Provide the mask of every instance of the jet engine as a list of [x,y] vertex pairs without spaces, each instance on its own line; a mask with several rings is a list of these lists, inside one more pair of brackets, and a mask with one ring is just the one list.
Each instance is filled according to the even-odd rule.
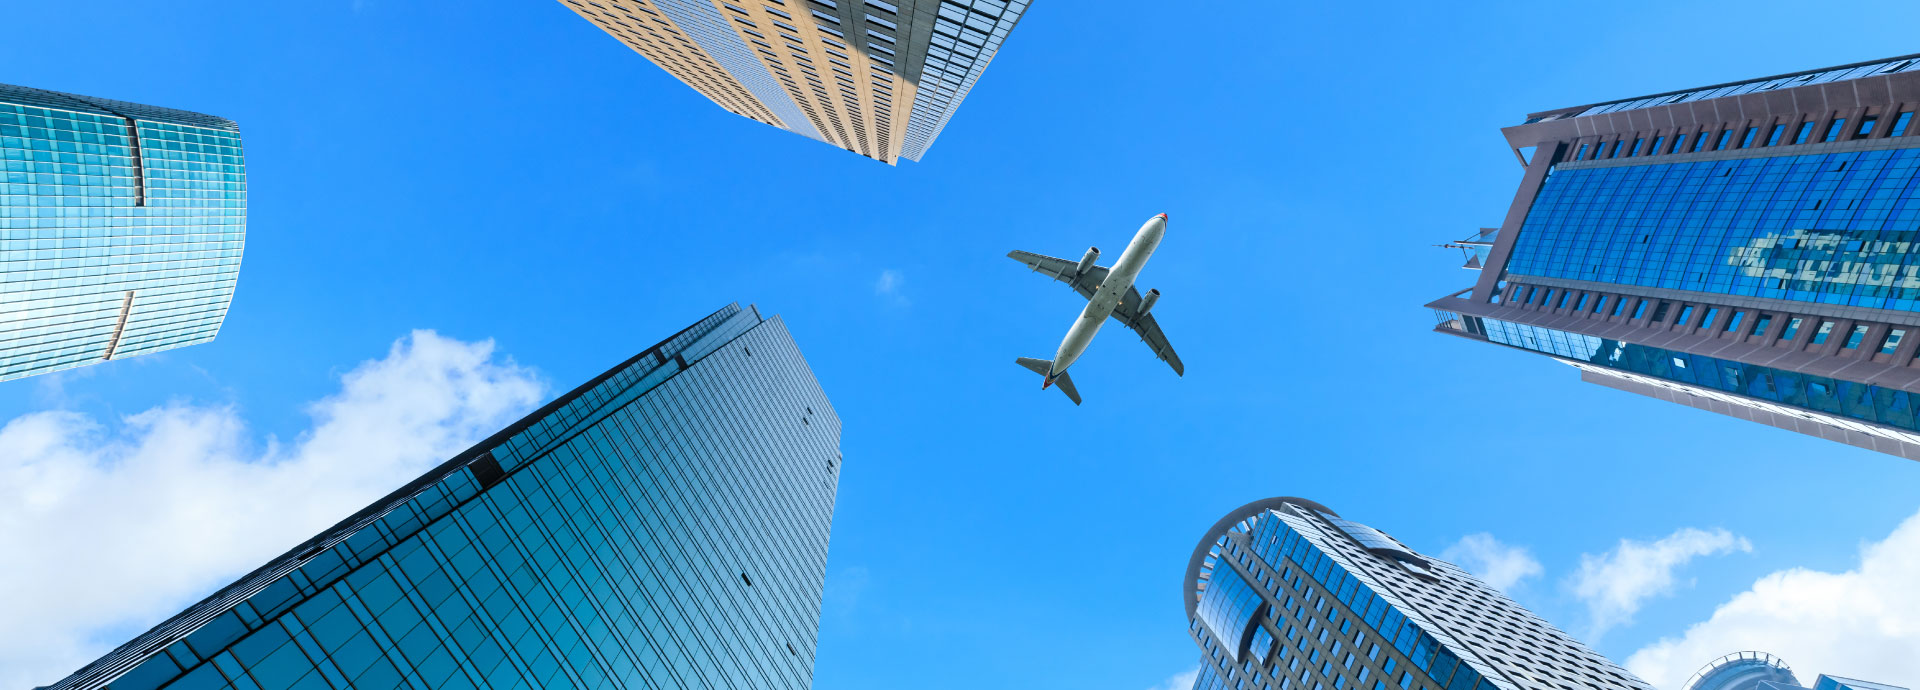
[[1156,289],[1150,289],[1143,297],[1135,318],[1144,317],[1154,305],[1162,294]]
[[1076,274],[1085,274],[1094,264],[1100,254],[1100,252],[1097,247],[1090,247],[1078,264],[1076,268]]

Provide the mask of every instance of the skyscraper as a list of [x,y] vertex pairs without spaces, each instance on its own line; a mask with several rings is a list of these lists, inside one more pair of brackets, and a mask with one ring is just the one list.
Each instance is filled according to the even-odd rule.
[[[1711,662],[1690,678],[1681,690],[1810,690],[1801,684],[1785,661],[1764,652],[1745,651],[1727,655]],[[1900,687],[1878,683],[1824,675],[1819,676],[1811,690],[1907,690]]]
[[246,196],[245,168],[237,125],[226,119],[184,111],[0,84],[0,265],[0,381],[212,341],[218,333],[234,293],[245,236]]
[[1920,122],[1920,56],[1908,56],[1536,113],[1502,132],[1526,169],[1503,224],[1461,244],[1480,275],[1472,288],[1432,302],[1440,332],[1546,354],[1579,368],[1582,380],[1901,456],[1920,460],[1920,363]]
[[216,690],[455,688],[684,688],[789,689],[810,687],[839,461],[839,421],[781,320],[735,305],[722,309],[554,401],[52,686],[57,690]]
[[1651,690],[1649,686],[1452,564],[1422,555],[1376,529],[1344,518],[1316,502],[1279,496],[1243,505],[1214,524],[1195,548],[1182,584],[1191,637],[1204,653],[1194,690],[1313,690],[1347,688],[1362,690],[1542,690],[1566,688]]
[[730,112],[893,165],[901,157],[917,162],[939,135],[1029,5],[1029,0],[561,0],[564,4]]

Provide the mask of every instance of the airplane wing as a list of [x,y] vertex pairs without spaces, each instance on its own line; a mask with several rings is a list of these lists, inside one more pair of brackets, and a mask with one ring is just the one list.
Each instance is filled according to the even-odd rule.
[[1112,317],[1137,333],[1158,358],[1168,363],[1177,375],[1184,376],[1184,365],[1164,335],[1151,313],[1139,314],[1139,308],[1142,298],[1137,288],[1131,288],[1113,312]]
[[[1138,308],[1142,299],[1138,289],[1130,289],[1111,316],[1137,333],[1159,359],[1166,361],[1178,375],[1184,375],[1184,366],[1151,314],[1139,314]],[[1107,267],[1093,266],[1083,274],[1075,274],[1078,262],[1021,251],[1011,251],[1008,256],[1029,266],[1031,270],[1051,277],[1072,287],[1084,298],[1091,299],[1095,291],[1104,281],[1109,271]]]
[[1095,291],[1105,280],[1109,272],[1108,267],[1092,266],[1083,274],[1075,274],[1078,262],[1016,250],[1008,253],[1008,257],[1026,264],[1031,270],[1049,276],[1074,288],[1083,298],[1091,299]]

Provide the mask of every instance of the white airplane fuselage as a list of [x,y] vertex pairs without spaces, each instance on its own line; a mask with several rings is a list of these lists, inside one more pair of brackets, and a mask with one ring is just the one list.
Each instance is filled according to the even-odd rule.
[[1108,319],[1126,295],[1140,272],[1163,238],[1167,222],[1166,213],[1150,219],[1143,225],[1111,268],[1104,282],[1099,286],[1079,317],[1069,329],[1055,356],[1051,370],[1043,383],[1043,388],[1051,384],[1058,375],[1064,372],[1081,356],[1101,327]]

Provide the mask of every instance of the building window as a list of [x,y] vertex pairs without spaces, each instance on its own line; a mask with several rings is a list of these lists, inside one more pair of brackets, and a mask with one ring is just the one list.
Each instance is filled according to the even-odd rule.
[[1792,340],[1795,336],[1803,320],[1799,317],[1792,317],[1778,339],[1783,340]]
[[1671,149],[1668,153],[1680,153],[1684,147],[1687,135],[1685,134],[1677,134]]
[[1828,320],[1821,323],[1811,341],[1814,344],[1824,344],[1831,333],[1836,322]]
[[1912,118],[1914,112],[1903,112],[1898,115],[1889,136],[1895,137],[1904,135],[1908,125]]
[[1714,147],[1714,150],[1723,150],[1731,139],[1732,129],[1722,131],[1720,136]]
[[1591,313],[1597,314],[1601,313],[1608,299],[1607,295],[1601,295],[1595,302]]
[[1615,300],[1615,304],[1611,316],[1619,316],[1624,310],[1627,300],[1624,296]]
[[[1694,311],[1694,307],[1690,305],[1685,305],[1682,309],[1676,323],[1680,325],[1691,325],[1689,320]],[[1656,314],[1656,321],[1660,320]]]
[[1777,145],[1784,134],[1785,128],[1785,124],[1776,124],[1771,129],[1766,146],[1771,147]]
[[1628,152],[1628,157],[1632,157],[1637,156],[1643,140],[1643,138],[1636,138]]
[[1813,130],[1814,122],[1810,121],[1806,121],[1801,123],[1799,128],[1792,143],[1795,144],[1802,144],[1807,142]]
[[1575,305],[1574,310],[1576,311],[1580,311],[1584,310],[1591,296],[1591,293],[1583,293]]
[[1843,346],[1844,349],[1857,349],[1864,339],[1869,327],[1866,325],[1856,325],[1849,334]]
[[1607,158],[1617,158],[1624,141],[1615,141]]
[[1770,324],[1773,317],[1769,314],[1761,313],[1758,317],[1754,327],[1750,333],[1753,337],[1762,335]]
[[1581,144],[1577,154],[1573,159],[1577,161],[1585,159],[1589,144]]
[[1692,150],[1694,152],[1699,152],[1703,150],[1707,143],[1709,138],[1709,132],[1702,132],[1697,134],[1695,140]]
[[1901,341],[1904,337],[1905,329],[1891,329],[1883,340],[1878,353],[1890,355],[1896,351]]
[[1552,287],[1545,290],[1541,299],[1537,304],[1544,306],[1548,304],[1552,301],[1554,290]]
[[1852,138],[1856,139],[1867,138],[1871,135],[1873,128],[1877,121],[1876,117],[1869,116],[1863,118],[1857,131]]
[[1660,301],[1652,318],[1653,323],[1663,322],[1672,303],[1664,301]]
[[1571,294],[1571,291],[1563,291],[1555,307],[1557,309],[1564,309]]
[[1758,131],[1758,127],[1747,127],[1744,133],[1742,141],[1739,147],[1743,149],[1751,146]]
[[1746,312],[1735,310],[1724,328],[1722,332],[1736,332]]
[[1719,307],[1709,307],[1701,319],[1697,327],[1704,328],[1709,327],[1714,321],[1719,310]]
[[1831,142],[1836,141],[1844,130],[1846,118],[1837,118],[1830,125],[1823,139],[1824,142]]
[[1641,299],[1636,306],[1632,316],[1633,319],[1638,319],[1642,317],[1646,310],[1649,300]]
[[1648,149],[1647,155],[1657,155],[1662,153],[1661,149],[1665,139],[1665,136],[1656,136]]

